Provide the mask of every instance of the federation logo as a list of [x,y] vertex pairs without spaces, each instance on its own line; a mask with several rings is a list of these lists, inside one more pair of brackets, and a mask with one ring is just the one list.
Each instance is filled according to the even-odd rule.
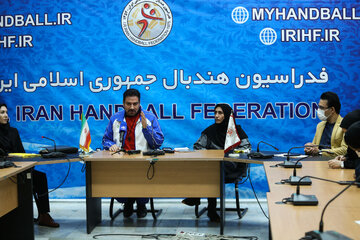
[[127,38],[132,42],[137,45],[145,47],[149,47],[154,46],[160,43],[165,40],[170,33],[172,28],[173,20],[172,14],[170,9],[164,1],[160,0],[131,0],[127,5],[124,10],[122,14],[121,21],[123,31]]
[[240,6],[235,8],[234,8],[231,14],[232,19],[235,23],[239,24],[243,24],[244,23],[248,20],[249,17],[249,13],[246,8]]
[[274,29],[270,28],[265,28],[260,32],[259,37],[261,42],[265,45],[271,45],[275,43],[277,38],[277,35]]

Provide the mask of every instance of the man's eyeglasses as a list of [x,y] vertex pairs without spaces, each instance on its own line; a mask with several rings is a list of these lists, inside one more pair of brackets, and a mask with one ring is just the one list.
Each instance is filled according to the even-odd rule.
[[326,107],[318,106],[318,109],[323,110],[324,110],[324,111],[328,109],[330,107]]

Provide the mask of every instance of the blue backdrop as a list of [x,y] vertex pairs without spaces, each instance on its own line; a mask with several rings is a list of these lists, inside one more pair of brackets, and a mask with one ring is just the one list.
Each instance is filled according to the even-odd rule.
[[[322,92],[333,91],[339,95],[342,104],[341,116],[358,107],[360,100],[356,83],[359,71],[360,39],[359,27],[360,13],[359,3],[355,0],[323,1],[318,0],[296,1],[261,1],[207,0],[175,1],[149,0],[119,1],[97,0],[79,1],[75,0],[59,1],[28,0],[24,1],[0,1],[0,100],[8,104],[12,126],[18,128],[27,151],[37,151],[39,147],[52,143],[40,137],[47,136],[55,139],[58,145],[78,146],[80,130],[80,116],[83,111],[90,127],[93,149],[101,147],[101,140],[110,115],[121,109],[123,92],[128,88],[137,88],[141,93],[141,107],[154,112],[158,117],[165,136],[164,146],[191,148],[200,135],[201,131],[214,122],[212,110],[216,103],[225,102],[233,106],[237,123],[242,125],[254,147],[261,140],[271,143],[284,151],[312,140],[318,120],[316,114],[317,103]],[[63,188],[55,193],[51,197],[83,197],[84,176],[81,163],[75,163]],[[63,178],[67,169],[67,164],[39,167],[48,174],[50,187],[55,187]],[[253,183],[261,196],[268,190],[262,166],[254,166],[252,172]]]

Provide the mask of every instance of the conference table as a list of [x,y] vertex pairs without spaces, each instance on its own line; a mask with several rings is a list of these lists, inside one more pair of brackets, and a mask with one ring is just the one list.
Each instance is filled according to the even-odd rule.
[[14,162],[16,167],[0,169],[0,239],[34,239],[33,214],[32,189],[32,184],[31,173],[31,169],[37,162],[28,161],[26,162]]
[[[270,223],[270,228],[272,239],[280,240],[299,239],[305,236],[305,232],[319,230],[320,217],[326,204],[342,190],[347,186],[319,180],[312,178],[312,185],[308,186],[300,186],[300,193],[303,194],[315,195],[319,202],[317,206],[295,206],[290,203],[282,204],[282,199],[290,197],[292,193],[296,193],[296,186],[285,184],[280,184],[282,179],[288,179],[293,173],[293,169],[287,169],[279,167],[272,167],[279,162],[267,162],[263,162],[268,182],[270,192],[267,193],[267,198]],[[352,186],[332,202],[325,211],[323,220],[324,226],[324,231],[333,230],[353,239],[360,239],[360,225],[355,221],[360,221],[360,189],[356,186]],[[327,161],[302,161],[303,167],[297,170],[297,176],[315,176],[321,178],[330,179],[336,181],[350,181],[354,180],[354,169],[329,169]]]
[[87,233],[90,233],[101,221],[101,198],[106,197],[162,198],[207,197],[220,198],[220,234],[224,233],[225,214],[223,161],[224,159],[224,150],[199,150],[201,151],[179,152],[157,156],[144,156],[140,154],[129,155],[121,152],[114,154],[108,151],[103,151],[97,152],[85,158],[86,166],[86,198],[87,220]]
[[[38,161],[24,158],[22,162],[15,162],[18,168],[0,169],[0,239],[9,239],[11,235],[16,239],[34,239],[31,177],[27,175],[35,165],[59,163],[63,162],[84,160],[86,164],[86,204],[87,234],[91,232],[101,221],[101,198],[108,197],[133,197],[137,198],[148,197],[159,198],[212,197],[220,198],[220,234],[224,234],[225,219],[224,173],[223,169],[224,161],[230,161],[263,164],[268,182],[270,191],[267,193],[271,238],[276,240],[289,239],[299,239],[304,236],[307,231],[318,230],[321,213],[328,201],[346,186],[312,179],[312,186],[301,186],[300,190],[301,194],[314,194],[320,203],[316,206],[294,206],[290,203],[282,204],[282,199],[290,197],[292,193],[296,193],[296,186],[279,183],[284,179],[288,179],[293,173],[293,169],[289,168],[275,167],[283,157],[276,157],[272,159],[249,159],[246,154],[241,154],[236,158],[224,157],[224,150],[201,150],[199,151],[179,152],[158,156],[146,156],[139,154],[112,153],[108,151],[98,151],[84,158],[72,157],[65,159],[42,159]],[[324,231],[333,230],[357,240],[360,235],[360,225],[354,221],[360,221],[360,188],[352,186],[329,205],[324,215]],[[353,180],[354,169],[329,169],[326,158],[318,157],[306,159],[302,163],[303,167],[297,169],[297,176],[309,175],[339,181],[348,181]],[[21,231],[19,231],[19,219],[21,219]]]
[[21,158],[23,157],[8,157],[9,160],[15,163],[16,167],[0,169],[0,239],[34,239],[34,227],[33,204],[32,185],[31,170],[35,165],[40,165],[80,161],[81,159],[76,155],[68,155],[68,158],[62,158],[46,159],[39,156],[35,157]]

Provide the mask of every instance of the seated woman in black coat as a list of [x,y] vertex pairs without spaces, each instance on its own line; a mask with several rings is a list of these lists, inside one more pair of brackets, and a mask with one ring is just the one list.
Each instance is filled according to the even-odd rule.
[[[232,108],[227,104],[217,104],[215,107],[215,123],[207,128],[202,132],[200,137],[194,145],[194,149],[198,150],[203,149],[224,149],[225,142],[229,119],[231,114]],[[225,179],[239,174],[239,168],[246,164],[231,162],[224,162],[225,168]],[[211,221],[216,222],[220,221],[220,218],[216,211],[216,198],[208,198],[208,212],[207,214],[210,220]],[[236,125],[237,131],[241,140],[241,144],[237,148],[247,149],[251,150],[251,145],[246,134],[240,125]],[[185,198],[182,202],[187,205],[192,206],[200,204],[200,198]]]
[[[33,192],[36,203],[38,210],[38,224],[42,226],[55,227],[59,227],[59,224],[54,221],[49,214],[50,210],[49,204],[48,189],[46,174],[37,170],[33,169],[32,173],[33,185]],[[8,109],[6,104],[2,103],[0,106],[0,148],[5,154],[10,153],[25,153],[20,136],[16,128],[10,127],[8,113]]]
[[[359,160],[360,156],[360,121],[357,121],[350,126],[345,134],[344,138],[346,143],[350,149],[351,148],[355,152]],[[355,179],[358,181],[360,181],[360,161],[358,161],[356,162],[355,171]]]
[[[342,155],[335,157],[335,158],[328,161],[328,164],[330,168],[344,168],[353,169],[357,166],[359,161],[360,161],[358,156],[357,155],[354,150],[349,147],[348,146],[346,155]],[[351,112],[346,115],[343,119],[340,124],[340,126],[342,129],[342,131],[346,133],[347,129],[354,123],[358,121],[360,121],[360,109]]]

